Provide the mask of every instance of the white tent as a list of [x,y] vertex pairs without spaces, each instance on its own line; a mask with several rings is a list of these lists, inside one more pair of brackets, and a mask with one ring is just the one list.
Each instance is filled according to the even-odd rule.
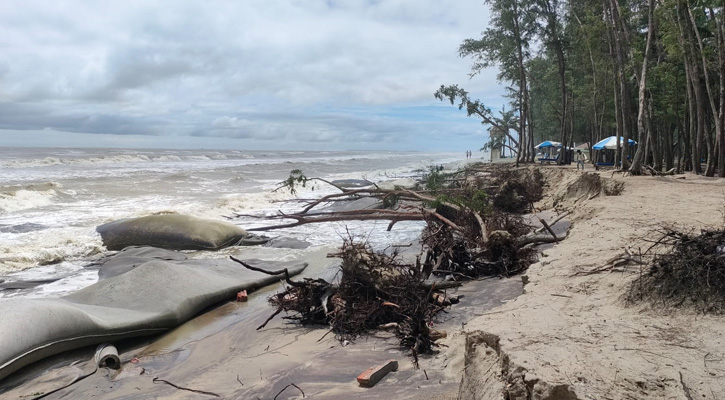
[[[617,145],[616,136],[610,136],[598,142],[592,146],[593,150],[616,149]],[[637,143],[633,140],[629,139],[628,142],[631,147]],[[623,146],[623,137],[620,137],[620,146]]]

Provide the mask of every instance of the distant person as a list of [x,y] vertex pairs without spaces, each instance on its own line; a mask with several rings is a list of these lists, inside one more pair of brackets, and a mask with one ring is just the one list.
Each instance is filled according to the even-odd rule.
[[585,162],[588,161],[586,154],[582,153],[581,150],[577,150],[575,158],[576,162],[576,167],[578,171],[580,164],[583,172],[584,168]]

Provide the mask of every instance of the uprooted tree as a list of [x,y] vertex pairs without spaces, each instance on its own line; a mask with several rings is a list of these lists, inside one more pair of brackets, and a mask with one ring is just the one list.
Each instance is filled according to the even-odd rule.
[[[430,352],[437,334],[428,327],[434,315],[453,301],[439,290],[451,286],[450,281],[469,280],[484,276],[510,276],[525,270],[535,258],[535,245],[560,240],[542,219],[547,234],[534,233],[521,215],[535,211],[532,204],[542,198],[544,178],[537,169],[496,166],[478,166],[446,174],[440,167],[431,167],[415,187],[385,189],[377,186],[349,189],[321,179],[309,178],[297,170],[277,188],[293,191],[315,179],[336,187],[340,191],[314,199],[295,199],[304,205],[299,212],[262,216],[237,215],[279,221],[276,225],[249,229],[249,231],[265,231],[314,223],[361,220],[389,220],[388,231],[399,221],[419,220],[427,223],[421,235],[422,252],[413,260],[405,260],[396,253],[374,252],[366,243],[356,243],[351,237],[345,240],[337,256],[342,260],[339,282],[333,283],[320,279],[307,279],[297,282],[287,279],[288,289],[270,298],[270,304],[278,308],[267,322],[282,311],[294,314],[290,318],[305,324],[328,324],[339,339],[352,339],[367,331],[388,327],[396,332],[402,346],[410,348],[417,362],[417,355]],[[316,210],[319,206],[363,201],[364,209],[341,210],[337,208]]]
[[641,257],[645,266],[638,277],[632,282],[624,300],[631,304],[646,302],[658,308],[678,308],[689,307],[707,314],[725,314],[725,229],[712,229],[704,230],[699,233],[686,232],[670,227],[662,226],[655,230],[651,246]]

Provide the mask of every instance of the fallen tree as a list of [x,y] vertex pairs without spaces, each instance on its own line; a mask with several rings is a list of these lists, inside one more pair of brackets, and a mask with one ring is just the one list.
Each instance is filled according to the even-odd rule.
[[[413,189],[398,187],[391,189],[375,187],[349,189],[333,185],[341,192],[326,195],[320,198],[300,200],[305,203],[299,212],[263,216],[240,214],[234,216],[289,222],[247,229],[251,231],[266,231],[316,223],[362,220],[389,220],[388,231],[399,221],[425,221],[427,225],[422,236],[423,252],[418,262],[422,264],[423,280],[432,274],[456,278],[473,279],[482,276],[510,276],[525,270],[535,257],[534,245],[559,241],[549,228],[550,235],[536,235],[524,221],[520,214],[533,211],[533,203],[542,197],[544,178],[538,169],[480,165],[471,170],[466,169],[446,174],[439,168],[432,166],[422,181]],[[344,202],[357,201],[361,199],[376,199],[382,208],[350,210],[317,210],[322,206]],[[287,180],[281,182],[277,190],[286,188],[292,192],[314,179],[330,183],[321,179],[306,177],[296,169]]]
[[[341,340],[351,340],[371,330],[390,329],[394,331],[402,346],[410,349],[416,362],[419,354],[430,353],[439,334],[429,328],[434,315],[457,300],[439,291],[453,281],[470,280],[485,276],[510,276],[524,271],[536,258],[535,244],[560,241],[546,222],[541,220],[548,233],[533,231],[520,214],[534,211],[533,203],[542,197],[544,180],[538,169],[477,166],[474,171],[464,170],[446,174],[434,166],[415,188],[384,189],[377,186],[351,189],[335,186],[340,191],[317,199],[306,199],[300,212],[262,216],[236,215],[273,221],[292,221],[247,230],[264,231],[316,223],[359,220],[389,220],[388,231],[399,221],[421,220],[426,223],[421,238],[422,252],[413,260],[404,261],[395,253],[375,252],[366,244],[355,243],[351,237],[345,240],[336,257],[341,259],[339,282],[330,282],[320,279],[307,279],[297,282],[286,279],[287,289],[270,297],[269,303],[277,309],[258,329],[262,328],[277,315],[285,311],[286,317],[304,324],[325,324]],[[351,210],[319,209],[330,204],[356,201],[364,198],[377,200],[384,208]],[[279,186],[292,190],[311,181],[297,170]]]

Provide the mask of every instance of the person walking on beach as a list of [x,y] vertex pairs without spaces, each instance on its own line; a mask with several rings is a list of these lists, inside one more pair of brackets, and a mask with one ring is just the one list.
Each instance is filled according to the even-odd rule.
[[581,150],[577,150],[577,153],[575,157],[577,170],[578,170],[580,165],[583,172],[585,163],[588,160],[586,154],[582,153]]

